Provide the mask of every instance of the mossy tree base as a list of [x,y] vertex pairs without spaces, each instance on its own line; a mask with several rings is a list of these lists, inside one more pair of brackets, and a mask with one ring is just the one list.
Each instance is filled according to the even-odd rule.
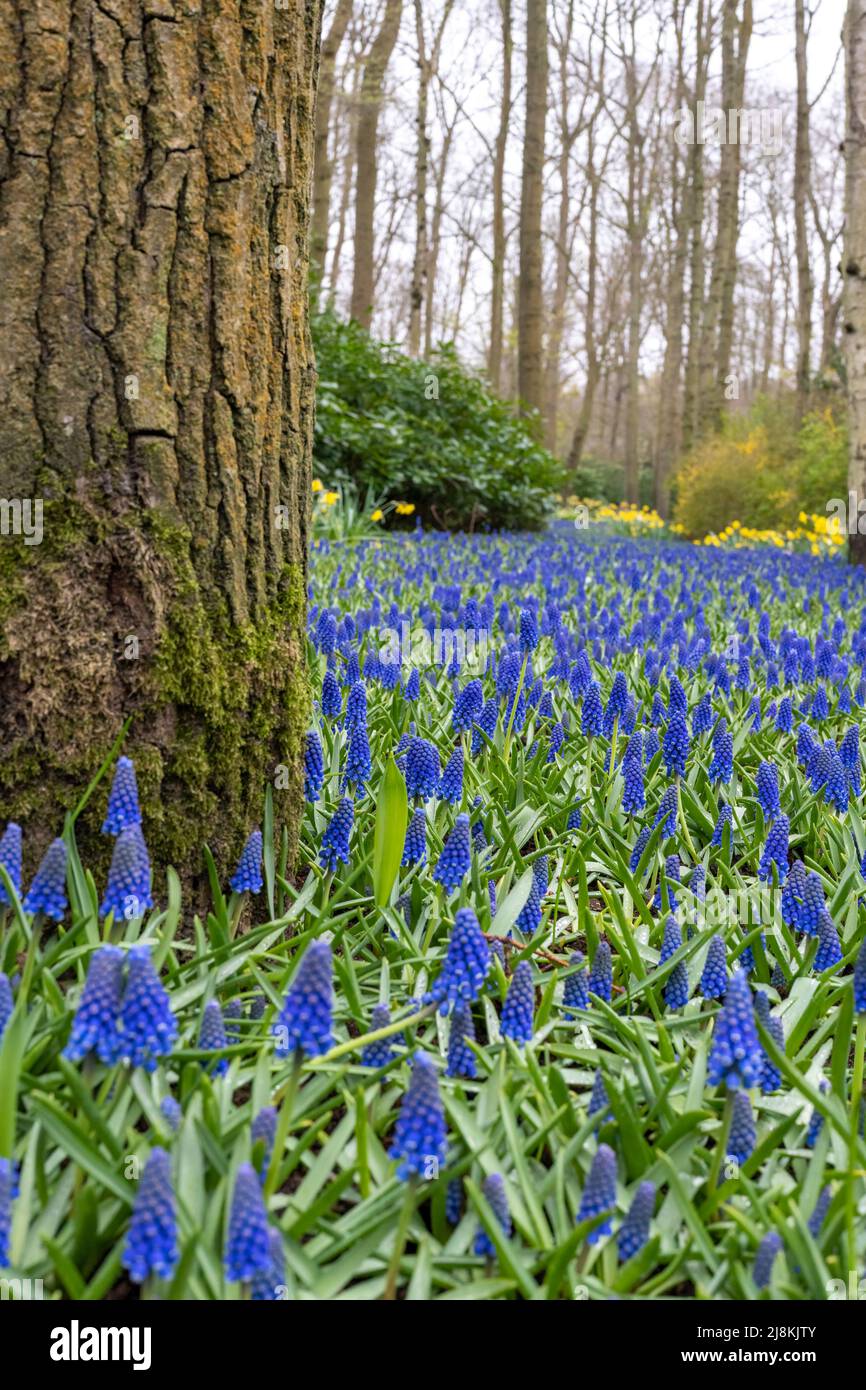
[[[307,531],[314,374],[308,331],[307,240],[320,8],[304,0],[273,7],[228,0],[155,8],[145,0],[128,0],[111,12],[91,0],[58,0],[49,25],[35,0],[16,0],[0,19],[0,65],[5,144],[0,163],[0,254],[5,268],[0,320],[0,404],[4,420],[0,494],[44,502],[42,544],[27,546],[19,534],[0,537],[0,816],[22,821],[31,860],[59,830],[64,812],[75,804],[127,718],[132,718],[126,749],[136,760],[148,839],[157,868],[172,862],[185,877],[201,870],[201,843],[209,842],[224,870],[260,817],[265,783],[272,781],[278,817],[294,828],[300,807],[302,741],[308,713],[303,668]],[[96,852],[104,795],[82,817],[80,833]]]

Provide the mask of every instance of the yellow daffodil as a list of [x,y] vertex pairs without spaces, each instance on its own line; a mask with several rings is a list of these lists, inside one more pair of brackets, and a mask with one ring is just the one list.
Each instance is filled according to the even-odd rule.
[[313,478],[311,486],[314,493],[320,493],[323,489],[323,484],[321,480],[317,478]]
[[339,501],[339,493],[332,491],[327,491],[324,496],[324,501],[327,506],[332,506]]
[[371,520],[378,523],[384,519],[384,511],[380,508],[376,508],[371,515]]

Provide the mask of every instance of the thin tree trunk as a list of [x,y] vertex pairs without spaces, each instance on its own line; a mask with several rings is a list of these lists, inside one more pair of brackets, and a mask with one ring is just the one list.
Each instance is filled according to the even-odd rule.
[[[662,370],[659,431],[655,473],[654,507],[665,519],[669,513],[669,477],[680,448],[682,439],[682,404],[680,391],[683,357],[685,279],[689,239],[689,227],[685,205],[686,195],[677,142],[670,142],[670,200],[673,211],[673,249],[668,276],[665,317],[665,352]],[[676,105],[681,108],[685,99],[683,17],[679,4],[674,3],[673,20],[677,42],[677,68]]]
[[[5,626],[0,651],[0,816],[25,821],[30,858],[58,831],[127,719],[132,719],[127,746],[138,768],[145,831],[156,863],[195,873],[205,838],[224,867],[260,818],[263,787],[272,778],[280,819],[295,827],[301,803],[301,750],[307,719],[304,649],[307,532],[314,374],[308,331],[307,260],[320,14],[318,4],[293,0],[283,9],[239,9],[232,0],[178,9],[169,20],[141,0],[127,0],[121,24],[94,0],[62,0],[48,25],[39,0],[14,0],[0,15],[2,157],[0,177],[2,479],[4,497],[41,500],[43,543],[4,539],[0,551]],[[100,843],[101,793],[77,826],[90,849]]]
[[418,356],[421,342],[422,314],[425,298],[428,252],[427,223],[427,184],[430,142],[427,127],[428,100],[431,75],[431,64],[427,56],[424,28],[422,0],[414,0],[417,47],[418,87],[416,119],[415,204],[415,242],[410,289],[410,303],[408,349],[410,356]]
[[[705,283],[704,233],[705,193],[704,145],[695,139],[688,146],[687,173],[687,191],[684,214],[688,226],[689,243],[688,344],[685,363],[682,439],[683,448],[688,450],[697,438]],[[712,44],[712,21],[709,9],[702,0],[697,0],[695,77],[692,108],[694,118],[706,101],[708,68]]]
[[363,328],[369,328],[372,316],[374,297],[374,219],[378,161],[377,136],[386,73],[398,36],[402,11],[402,0],[386,0],[383,19],[365,64],[360,93],[360,107],[357,124],[354,252],[354,267],[350,314]]
[[542,203],[547,85],[547,23],[546,0],[527,0],[526,42],[527,52],[526,106],[521,195],[518,308],[518,393],[522,411],[539,417],[533,427],[540,432],[540,416],[543,409],[543,304]]
[[[845,26],[846,68],[846,123],[845,146],[846,174],[846,223],[843,261],[844,281],[844,325],[849,425],[849,488],[859,512],[853,526],[855,534],[849,534],[849,556],[852,563],[866,566],[866,538],[856,523],[861,505],[866,510],[866,0],[849,0]],[[849,517],[849,533],[853,522]]]
[[499,0],[502,25],[502,67],[499,124],[495,145],[492,180],[492,279],[490,339],[486,374],[494,391],[500,392],[502,384],[502,351],[503,347],[506,239],[504,195],[506,151],[511,110],[512,61],[513,45],[511,30],[512,21],[510,0]]
[[798,347],[796,377],[796,406],[798,419],[802,418],[808,408],[811,377],[810,367],[812,326],[811,321],[814,288],[810,260],[810,250],[806,216],[811,174],[808,85],[807,76],[807,37],[804,0],[795,0],[795,54],[797,86],[793,192],[798,295],[797,314]]
[[352,16],[353,0],[338,0],[331,25],[322,42],[320,70],[316,106],[313,205],[310,251],[312,273],[317,280],[321,279],[328,245],[331,189],[333,174],[333,162],[330,157],[329,146],[331,135],[331,114],[334,92],[334,75],[336,58]]

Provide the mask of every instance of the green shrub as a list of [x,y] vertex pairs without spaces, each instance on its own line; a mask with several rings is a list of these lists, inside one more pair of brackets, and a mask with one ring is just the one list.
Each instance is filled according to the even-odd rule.
[[359,493],[413,503],[424,520],[448,529],[539,528],[549,516],[563,472],[554,457],[536,443],[508,404],[492,395],[481,381],[463,369],[451,347],[443,347],[431,362],[409,358],[392,345],[374,340],[355,324],[341,322],[332,312],[315,315],[313,329],[319,376],[314,458],[315,470],[326,486],[351,483]]

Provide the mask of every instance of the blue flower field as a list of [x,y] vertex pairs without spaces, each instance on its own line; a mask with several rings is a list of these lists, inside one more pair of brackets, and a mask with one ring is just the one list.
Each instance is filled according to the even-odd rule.
[[[8,825],[0,843],[0,1155],[0,1257],[4,1277],[42,1281],[46,1298],[158,1297],[176,1300],[829,1299],[859,1284],[866,1262],[863,1089],[866,1036],[866,855],[859,718],[866,699],[866,575],[833,558],[590,536],[566,526],[537,535],[448,536],[419,529],[346,543],[318,540],[312,558],[309,623],[312,698],[299,869],[291,873],[288,836],[274,833],[271,793],[227,884],[210,864],[210,908],[196,917],[174,874],[151,876],[133,763],[117,747],[27,884],[22,882],[20,829]],[[76,851],[75,819],[98,815],[114,847],[109,879],[97,883]]]

